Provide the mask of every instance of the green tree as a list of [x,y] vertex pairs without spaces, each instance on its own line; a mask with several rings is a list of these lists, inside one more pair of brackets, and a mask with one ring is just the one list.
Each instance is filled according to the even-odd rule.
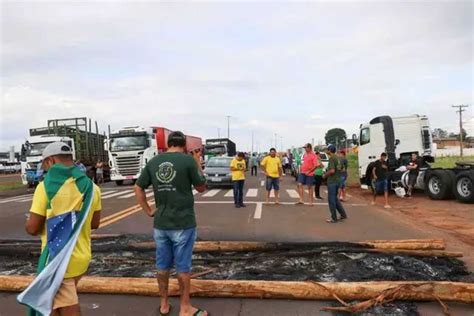
[[347,146],[345,145],[347,137],[345,130],[344,130],[340,128],[333,128],[329,130],[328,130],[325,135],[325,141],[327,145],[330,144],[336,145],[337,148],[341,148]]

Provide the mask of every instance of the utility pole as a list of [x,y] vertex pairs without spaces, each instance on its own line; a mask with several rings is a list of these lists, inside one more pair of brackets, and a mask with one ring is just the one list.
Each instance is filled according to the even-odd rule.
[[217,128],[218,136],[219,139],[220,137],[220,128]]
[[230,120],[231,116],[227,115],[226,118],[227,116],[227,130],[228,128],[227,133],[228,131],[227,135],[227,138],[230,139]]
[[468,106],[469,105],[452,105],[453,108],[457,108],[458,109],[455,113],[459,113],[459,117],[460,137],[460,156],[463,157],[463,133],[462,118],[462,114]]

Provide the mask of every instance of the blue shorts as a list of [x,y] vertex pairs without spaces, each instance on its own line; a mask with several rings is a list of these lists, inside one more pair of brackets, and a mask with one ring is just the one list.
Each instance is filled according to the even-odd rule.
[[196,227],[184,230],[166,230],[154,229],[154,239],[156,243],[156,268],[160,271],[165,271],[169,270],[173,267],[173,263],[175,264],[177,273],[187,273],[191,272],[192,264],[192,256],[194,243],[196,239]]
[[373,186],[376,194],[377,193],[388,192],[388,181],[386,178],[385,180],[377,181],[375,181]]
[[298,182],[304,185],[308,186],[312,186],[316,183],[313,182],[315,181],[314,176],[309,176],[305,174],[300,173],[298,176]]
[[341,179],[340,186],[341,189],[344,189],[346,186],[347,175],[341,175]]
[[266,180],[266,190],[271,192],[272,188],[277,191],[279,191],[280,178],[267,177]]

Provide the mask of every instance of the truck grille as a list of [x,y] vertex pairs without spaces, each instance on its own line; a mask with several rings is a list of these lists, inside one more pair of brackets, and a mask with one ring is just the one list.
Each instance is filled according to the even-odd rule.
[[126,157],[128,156],[124,156],[120,157],[115,157],[117,165],[118,172],[122,175],[125,176],[129,176],[136,175],[139,173],[140,169],[140,157],[134,156]]

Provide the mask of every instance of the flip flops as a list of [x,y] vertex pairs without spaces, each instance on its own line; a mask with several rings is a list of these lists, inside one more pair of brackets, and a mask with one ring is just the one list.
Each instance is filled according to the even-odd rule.
[[162,313],[161,310],[161,305],[158,310],[158,314],[161,316],[166,316],[170,315],[172,308],[172,304],[171,306],[170,304],[169,309],[167,313]]
[[201,316],[201,314],[207,312],[207,315],[210,316],[210,313],[204,310],[199,309],[192,315],[195,316]]

